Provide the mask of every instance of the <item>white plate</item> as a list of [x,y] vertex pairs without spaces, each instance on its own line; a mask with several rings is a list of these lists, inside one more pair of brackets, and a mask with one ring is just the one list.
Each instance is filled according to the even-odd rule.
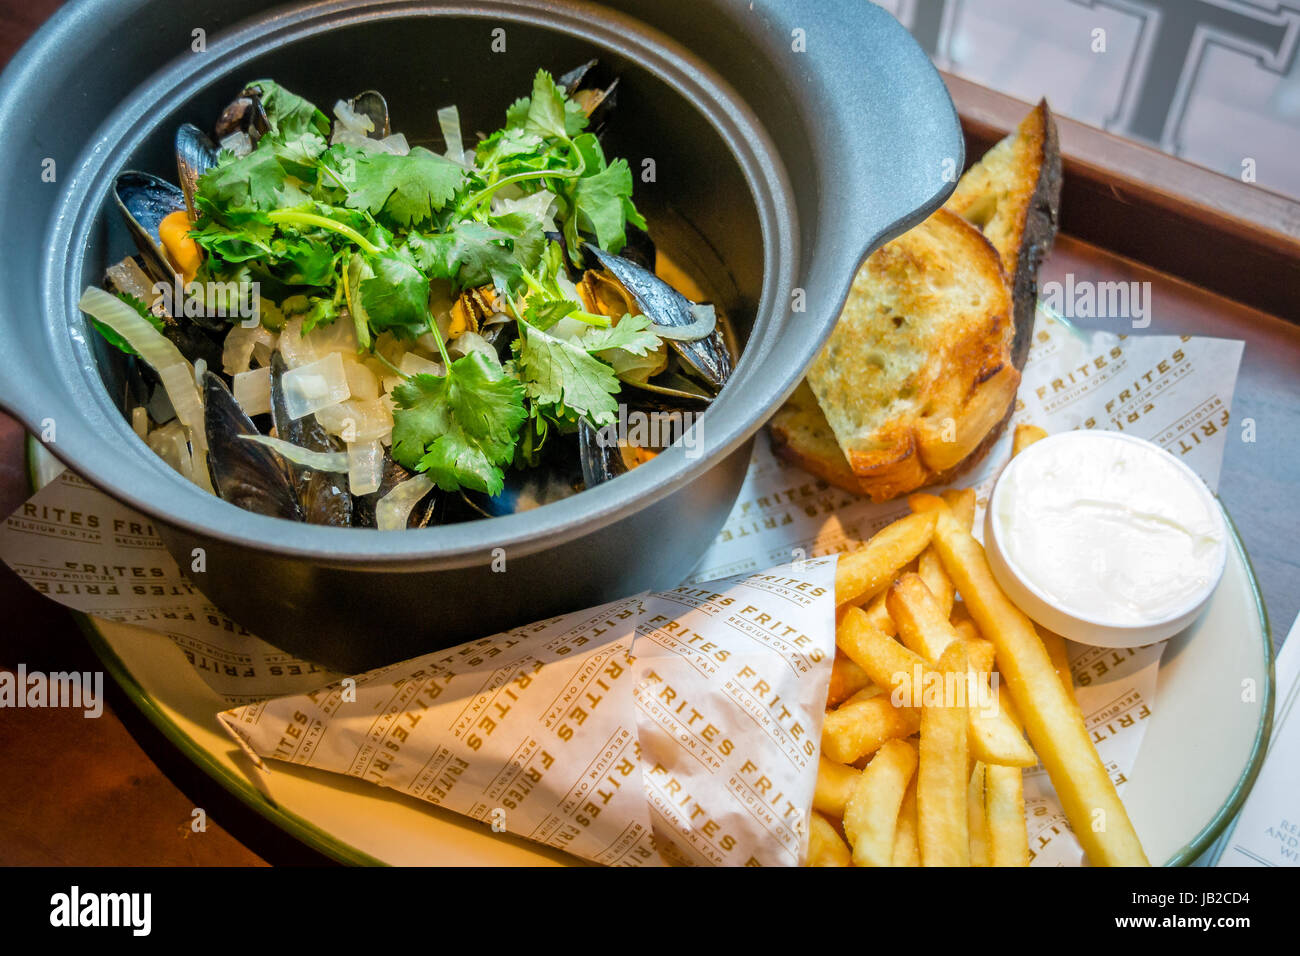
[[[266,818],[320,852],[344,862],[407,865],[561,865],[580,862],[564,854],[506,835],[493,834],[486,825],[351,778],[276,762],[271,773],[257,772],[219,726],[214,716],[227,705],[197,676],[177,648],[159,635],[133,627],[81,617],[88,639],[108,670],[152,723],[208,774]],[[1171,641],[1162,658],[1153,712],[1123,799],[1151,861],[1169,865],[1188,865],[1211,845],[1238,810],[1256,776],[1271,725],[1273,689],[1271,642],[1262,598],[1237,531],[1229,519],[1232,543],[1224,576],[1202,619]]]

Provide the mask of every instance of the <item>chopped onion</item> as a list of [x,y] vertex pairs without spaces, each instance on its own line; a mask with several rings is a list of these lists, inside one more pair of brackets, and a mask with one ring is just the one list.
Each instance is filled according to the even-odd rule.
[[377,376],[365,365],[358,361],[344,361],[345,376],[352,398],[360,400],[373,400],[379,398],[379,385]]
[[174,421],[150,432],[146,439],[147,445],[170,466],[188,480],[194,481],[193,459],[185,428],[178,422]]
[[179,420],[189,430],[189,440],[193,448],[192,476],[194,481],[208,491],[213,491],[207,465],[207,446],[202,399],[194,378],[194,369],[172,342],[127,303],[102,289],[89,286],[79,301],[79,308],[114,330],[153,368],[163,385]]
[[445,374],[445,370],[441,363],[429,360],[413,352],[407,352],[402,358],[397,367],[404,375],[411,376],[419,374],[429,374],[441,377]]
[[661,338],[683,341],[696,341],[711,335],[716,328],[717,323],[716,312],[713,306],[707,303],[692,303],[690,309],[693,320],[688,326],[669,326],[652,323],[650,329]]
[[374,131],[374,122],[370,117],[356,111],[345,101],[340,99],[334,104],[333,111],[340,125],[335,129],[336,137],[339,127],[364,136]]
[[382,397],[371,401],[351,400],[323,408],[316,412],[317,421],[331,434],[339,436],[347,443],[362,442],[381,439],[391,433],[393,422],[391,407]]
[[287,321],[279,337],[278,348],[288,368],[293,369],[314,362],[321,357],[316,353],[310,340],[302,335],[302,316],[297,316]]
[[233,397],[247,415],[252,416],[271,412],[270,381],[271,371],[269,367],[262,367],[257,369],[238,373],[233,376]]
[[162,385],[158,385],[154,389],[148,405],[148,411],[151,418],[161,425],[172,421],[176,416],[165,389]]
[[249,370],[258,345],[265,345],[268,361],[259,363],[268,366],[270,347],[274,347],[276,335],[258,324],[248,328],[242,324],[235,324],[227,334],[223,343],[222,366],[225,373],[232,376]]
[[348,444],[347,452],[349,491],[355,495],[371,494],[379,489],[381,483],[383,470],[383,445],[376,440]]
[[132,426],[137,435],[142,439],[147,439],[149,427],[148,412],[144,406],[135,406],[132,410]]
[[410,151],[410,146],[403,133],[398,132],[385,137],[379,141],[387,151],[396,155],[408,155]]
[[193,371],[196,387],[203,388],[203,380],[207,370],[207,365],[206,360],[200,357],[196,359],[193,365]]
[[453,105],[437,110],[437,120],[447,148],[445,154],[446,158],[459,165],[463,164],[465,152],[457,106]]
[[285,372],[282,378],[286,409],[291,419],[295,420],[346,401],[350,396],[341,354],[333,352],[320,359]]
[[349,470],[348,456],[346,452],[317,452],[271,436],[254,434],[238,436],[244,439],[265,445],[291,462],[316,471],[327,472],[345,472]]
[[376,503],[376,525],[381,530],[397,530],[406,528],[410,514],[415,506],[433,487],[433,481],[423,474],[418,474],[413,477],[399,483]]
[[481,354],[494,366],[500,367],[500,359],[495,348],[491,345],[479,334],[472,332],[464,332],[447,345],[447,350],[449,355],[453,357],[467,355],[473,352]]
[[254,145],[250,136],[245,131],[236,131],[221,139],[219,145],[222,149],[230,152],[237,158],[242,158],[253,151]]

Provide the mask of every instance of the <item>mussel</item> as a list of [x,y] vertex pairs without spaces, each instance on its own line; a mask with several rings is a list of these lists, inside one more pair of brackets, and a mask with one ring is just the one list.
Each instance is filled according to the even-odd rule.
[[251,147],[256,146],[257,140],[270,128],[269,119],[261,102],[261,91],[253,86],[244,89],[221,113],[215,125],[214,131],[218,141],[223,143],[228,137],[243,133],[247,137]]
[[298,521],[304,520],[304,512],[299,500],[290,466],[282,457],[261,443],[249,440],[241,436],[261,434],[239,406],[223,380],[210,370],[203,377],[205,428],[208,445],[208,462],[214,488],[221,498],[247,511]]
[[[733,370],[732,357],[720,327],[716,326],[702,338],[688,340],[666,337],[680,361],[680,368],[670,367],[646,382],[636,381],[629,383],[660,393],[690,400],[709,401],[725,385]],[[628,259],[610,254],[588,243],[585,248],[633,298],[643,314],[649,317],[654,325],[664,328],[684,328],[696,324],[700,318],[702,306],[691,301],[652,272]],[[699,387],[691,379],[699,379],[705,387]]]
[[567,97],[577,103],[588,118],[588,129],[600,136],[617,102],[617,90],[619,78],[602,65],[598,59],[592,59],[560,76],[556,82],[564,91]]
[[115,201],[131,235],[144,260],[145,268],[155,281],[169,284],[174,280],[175,270],[169,261],[159,237],[159,228],[163,220],[174,212],[187,210],[185,196],[179,187],[151,174],[135,171],[125,171],[116,178],[113,193]]
[[186,208],[192,222],[197,219],[197,211],[194,202],[198,179],[218,162],[219,148],[211,139],[195,125],[187,123],[177,129],[174,145],[179,182]]
[[[348,490],[346,481],[341,474],[314,470],[291,464],[294,485],[306,522],[337,526],[350,526],[353,520],[353,499]],[[280,352],[276,351],[272,356],[270,387],[272,420],[278,438],[311,451],[322,452],[340,452],[345,447],[341,441],[328,433],[312,413],[295,420],[290,417],[283,387],[283,375],[288,369]]]
[[368,90],[362,92],[351,98],[348,102],[349,107],[355,112],[369,119],[373,125],[373,129],[366,135],[370,138],[378,140],[383,139],[391,135],[391,131],[388,106],[385,99],[378,91]]

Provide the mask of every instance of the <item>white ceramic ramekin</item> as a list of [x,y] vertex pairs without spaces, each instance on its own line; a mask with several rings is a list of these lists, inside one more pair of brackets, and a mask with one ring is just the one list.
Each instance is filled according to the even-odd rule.
[[[989,563],[996,580],[1013,602],[1037,623],[1073,641],[1105,647],[1131,647],[1147,645],[1175,635],[1195,621],[1205,607],[1222,577],[1227,557],[1227,528],[1220,505],[1199,477],[1187,465],[1153,443],[1123,433],[1076,431],[1049,436],[1021,452],[1009,463],[998,478],[986,509],[984,541]],[[1018,472],[1018,478],[1032,480],[1034,471],[1043,467],[1054,446],[1059,454],[1065,442],[1070,442],[1069,453],[1086,450],[1090,443],[1119,440],[1143,446],[1143,453],[1163,456],[1199,495],[1218,523],[1218,552],[1210,563],[1212,570],[1203,585],[1186,600],[1141,623],[1122,621],[1064,606],[1037,582],[1031,570],[1017,566],[1006,540],[1007,531],[1000,517],[1012,484],[1007,477]]]

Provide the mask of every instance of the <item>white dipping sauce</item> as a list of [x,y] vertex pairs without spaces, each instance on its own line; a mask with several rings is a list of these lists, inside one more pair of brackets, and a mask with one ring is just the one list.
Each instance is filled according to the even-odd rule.
[[1002,474],[992,504],[1001,551],[1023,582],[1061,610],[1101,624],[1137,626],[1165,620],[1203,599],[1223,568],[1227,534],[1219,507],[1199,478],[1171,455],[1151,443],[1108,432],[1072,432],[1053,436],[1023,451]]

